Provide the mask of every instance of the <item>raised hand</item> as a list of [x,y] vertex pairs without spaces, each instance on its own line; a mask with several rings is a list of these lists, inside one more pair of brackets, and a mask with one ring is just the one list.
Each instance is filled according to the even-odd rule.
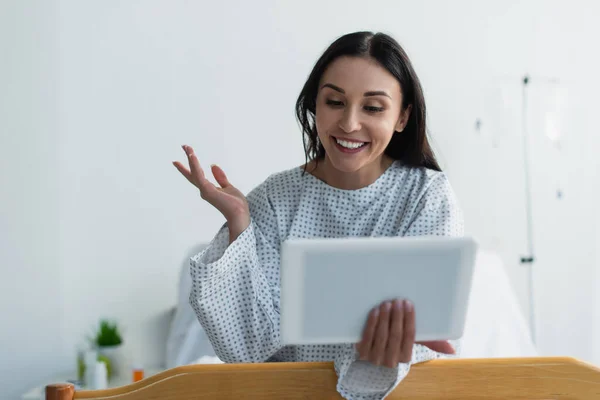
[[[406,363],[411,360],[413,346],[415,342],[415,313],[414,306],[408,300],[396,299],[397,300],[384,302],[370,312],[361,341],[356,347],[362,360],[368,361],[376,365],[383,365],[391,368],[395,367],[400,363]],[[448,341],[429,341],[416,343],[426,346],[435,351],[454,355],[454,350]]]
[[207,179],[191,146],[183,145],[182,147],[187,157],[189,169],[185,167],[180,161],[174,161],[173,164],[182,175],[200,191],[201,197],[212,205],[221,212],[227,221],[230,234],[230,243],[234,240],[247,228],[250,223],[250,214],[248,204],[246,198],[238,189],[231,185],[222,169],[215,165],[211,166],[211,170],[214,177],[220,187],[216,186]]

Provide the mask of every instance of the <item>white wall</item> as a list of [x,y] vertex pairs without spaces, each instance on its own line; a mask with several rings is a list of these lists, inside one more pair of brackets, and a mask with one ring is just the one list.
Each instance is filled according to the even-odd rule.
[[[492,17],[483,18],[487,28],[477,33],[484,37],[483,54],[476,53],[486,61],[477,65],[485,70],[485,75],[474,74],[476,79],[485,78],[480,87],[489,89],[477,96],[485,128],[481,138],[473,135],[473,119],[460,101],[452,102],[455,91],[448,91],[445,113],[452,120],[445,124],[454,133],[445,137],[441,147],[448,156],[447,162],[467,214],[468,225],[484,244],[499,251],[503,256],[523,305],[527,306],[527,269],[517,262],[525,250],[524,182],[520,119],[521,113],[520,88],[516,79],[524,73],[532,74],[529,113],[534,221],[536,314],[537,320],[538,346],[543,354],[568,354],[587,360],[594,360],[594,321],[600,318],[599,309],[593,306],[594,282],[598,261],[593,255],[595,208],[599,192],[593,179],[595,146],[597,142],[593,117],[597,105],[596,94],[600,83],[595,73],[600,63],[597,54],[591,51],[593,38],[599,35],[591,20],[600,12],[596,3],[574,2],[567,6],[554,2],[536,2],[505,3]],[[550,106],[552,93],[540,80],[547,77],[557,78],[568,94],[563,110],[563,139],[561,152],[556,150],[544,134],[542,119]],[[494,89],[503,83],[508,101],[506,113],[486,116],[487,111],[493,104]],[[492,132],[494,125],[504,125],[504,132]],[[562,189],[564,196],[559,200],[556,195],[557,189]],[[574,330],[578,332],[576,341],[570,333]],[[459,83],[466,77],[456,76]],[[473,165],[480,165],[476,173]],[[516,83],[508,86],[509,79]]]
[[[599,309],[593,307],[594,279],[598,269],[598,259],[593,255],[596,208],[599,192],[597,181],[593,177],[597,166],[594,154],[598,144],[593,118],[597,105],[596,93],[600,87],[600,81],[595,73],[600,65],[598,54],[591,51],[593,38],[598,36],[598,29],[592,22],[600,11],[597,3],[571,2],[568,7],[555,2],[544,2],[544,8],[533,2],[524,2],[518,6],[498,15],[494,20],[497,36],[508,34],[499,27],[511,26],[511,31],[520,34],[523,45],[519,46],[515,35],[513,47],[507,47],[505,52],[489,49],[488,60],[494,61],[496,73],[511,73],[512,69],[508,66],[503,70],[502,58],[508,58],[520,49],[526,49],[513,65],[531,74],[532,82],[530,93],[529,120],[532,168],[535,252],[535,280],[538,345],[543,354],[568,354],[587,360],[600,360],[592,357],[595,344],[593,329],[594,321],[600,318]],[[491,195],[497,198],[488,219],[479,220],[478,232],[483,232],[494,226],[502,228],[496,231],[505,236],[511,225],[524,233],[522,208],[508,199],[507,193],[513,194],[523,184],[522,180],[511,180],[506,177],[522,176],[519,139],[521,130],[517,125],[512,134],[504,133],[495,152],[484,154],[495,165],[490,167],[497,175],[493,183],[482,186],[482,192],[492,189]],[[549,86],[539,82],[545,77],[558,78],[567,95],[562,109],[562,149],[558,152],[544,134],[543,119],[553,100]],[[497,242],[507,261],[515,260],[524,249],[521,236],[510,248],[511,239]],[[526,270],[513,262],[513,280],[522,291],[526,282],[519,270]],[[563,193],[562,199],[557,198],[556,193],[559,188]],[[578,331],[577,339],[573,341],[572,330]],[[522,199],[516,196],[511,199],[522,203]],[[516,150],[517,159],[510,160]],[[471,196],[469,201],[477,201],[477,197]],[[525,16],[520,23],[517,15]],[[534,32],[530,35],[526,34],[528,29]]]
[[0,382],[2,399],[15,399],[34,381],[51,377],[55,370],[71,367],[72,363],[64,354],[65,317],[61,313],[64,308],[62,293],[67,290],[62,279],[63,271],[59,262],[58,235],[60,219],[58,212],[59,207],[57,142],[56,81],[58,59],[56,53],[56,4],[42,1],[22,2],[0,2],[0,172],[0,330]]
[[[60,227],[60,236],[51,247],[42,235],[30,238],[53,255],[54,267],[46,266],[44,281],[62,285],[61,297],[44,303],[53,310],[65,310],[68,320],[61,351],[72,359],[75,345],[102,316],[116,317],[125,325],[130,353],[153,365],[159,357],[143,350],[159,346],[156,325],[175,298],[175,288],[182,257],[193,244],[209,240],[222,221],[169,163],[182,158],[179,144],[194,144],[203,164],[220,163],[240,189],[247,192],[271,173],[303,163],[300,134],[293,113],[295,99],[316,58],[335,37],[350,30],[369,29],[389,32],[399,39],[412,58],[426,90],[432,135],[466,212],[468,228],[487,247],[501,252],[524,309],[528,303],[526,269],[517,262],[525,250],[525,225],[519,95],[518,79],[524,72],[537,76],[553,76],[567,82],[572,95],[563,153],[554,153],[538,128],[539,105],[531,117],[532,131],[536,256],[536,297],[540,348],[544,354],[569,354],[585,359],[593,358],[594,321],[600,317],[600,298],[594,307],[595,260],[581,249],[594,249],[593,205],[599,190],[592,191],[592,122],[589,116],[598,86],[598,61],[591,50],[600,29],[592,25],[595,3],[531,1],[480,2],[476,1],[372,2],[367,8],[362,2],[199,2],[171,1],[83,2],[64,0],[34,9],[40,21],[28,19],[31,25],[9,25],[9,29],[24,35],[45,25],[45,56],[29,74],[50,92],[58,90],[56,103],[50,94],[36,96],[36,121],[25,121],[12,114],[14,129],[23,131],[8,159],[12,165],[32,150],[24,146],[28,131],[46,157],[24,165],[39,167],[53,178],[43,180],[54,197],[54,211],[38,209],[48,233],[51,226]],[[509,96],[508,114],[499,113],[490,100],[503,84]],[[30,276],[43,270],[31,261],[28,272],[18,272],[21,286],[33,285]],[[27,213],[20,196],[13,195],[10,200],[21,215]],[[559,202],[554,195],[557,175],[566,195]],[[25,254],[25,238],[8,231]],[[14,104],[17,115],[29,111],[27,103]],[[474,128],[476,118],[482,118],[484,131],[478,134]],[[541,98],[545,98],[541,88],[532,89],[532,98]],[[17,71],[24,85],[30,80],[24,71]],[[40,127],[54,124],[60,129],[41,131]],[[572,340],[572,328],[581,333],[579,340]],[[489,136],[497,125],[504,129],[493,137]],[[22,182],[3,175],[17,186]],[[44,67],[56,61],[55,69]]]

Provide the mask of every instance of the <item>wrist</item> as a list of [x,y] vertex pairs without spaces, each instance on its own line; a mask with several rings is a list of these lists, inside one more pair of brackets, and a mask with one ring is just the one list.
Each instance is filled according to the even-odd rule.
[[227,224],[229,231],[229,242],[230,244],[236,240],[250,225],[250,217],[238,219],[229,221],[228,220]]

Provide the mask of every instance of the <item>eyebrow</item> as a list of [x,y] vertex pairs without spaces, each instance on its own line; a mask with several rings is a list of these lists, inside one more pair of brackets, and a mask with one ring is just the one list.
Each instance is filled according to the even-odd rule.
[[[366,97],[377,96],[385,96],[391,99],[390,95],[384,91],[368,91],[364,93],[365,98]],[[346,92],[341,88],[337,86],[330,83],[326,83],[320,88],[322,89],[326,87],[330,88],[334,90],[343,94]]]

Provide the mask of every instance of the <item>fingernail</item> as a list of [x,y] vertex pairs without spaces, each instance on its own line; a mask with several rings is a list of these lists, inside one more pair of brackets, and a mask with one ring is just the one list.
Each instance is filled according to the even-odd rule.
[[379,307],[374,307],[376,308],[373,308],[371,312],[373,316],[373,317],[377,317],[379,314]]
[[389,311],[391,308],[391,304],[389,301],[384,303],[383,307],[385,311]]
[[404,307],[404,302],[401,300],[398,299],[394,301],[394,305],[395,309],[400,310],[402,310]]
[[405,300],[405,307],[406,311],[411,312],[414,310],[414,306],[412,302],[408,300]]

